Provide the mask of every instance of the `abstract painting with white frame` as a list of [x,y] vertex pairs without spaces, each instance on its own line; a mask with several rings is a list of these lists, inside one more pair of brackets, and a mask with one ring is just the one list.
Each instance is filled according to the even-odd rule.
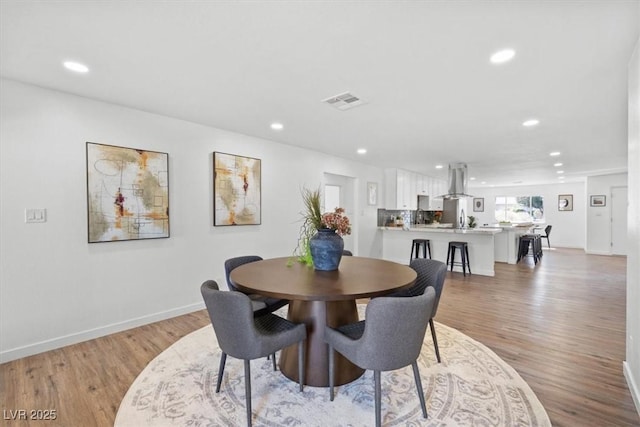
[[88,243],[147,239],[169,238],[169,194],[168,153],[86,142],[87,168]]
[[247,225],[261,225],[261,160],[254,158],[218,152],[213,152],[214,180],[214,226]]

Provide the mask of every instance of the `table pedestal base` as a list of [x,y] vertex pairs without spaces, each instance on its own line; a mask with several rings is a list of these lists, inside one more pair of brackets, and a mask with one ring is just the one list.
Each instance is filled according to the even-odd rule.
[[[359,321],[355,300],[341,301],[304,301],[296,300],[289,303],[288,320],[297,323],[305,323],[307,327],[307,342],[305,356],[305,385],[324,387],[329,387],[328,368],[328,346],[324,341],[325,326],[336,327]],[[358,378],[363,374],[364,370],[356,366],[337,352],[335,358],[335,385],[340,385],[348,383]],[[282,350],[280,358],[280,369],[285,376],[294,381],[298,382],[298,368],[297,345],[293,345]]]

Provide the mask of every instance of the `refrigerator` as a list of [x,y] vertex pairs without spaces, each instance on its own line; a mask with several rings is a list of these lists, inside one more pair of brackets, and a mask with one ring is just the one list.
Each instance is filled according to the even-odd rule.
[[441,220],[441,223],[446,224],[452,224],[454,228],[465,228],[467,221],[466,213],[467,205],[467,198],[449,198],[443,200],[443,212]]

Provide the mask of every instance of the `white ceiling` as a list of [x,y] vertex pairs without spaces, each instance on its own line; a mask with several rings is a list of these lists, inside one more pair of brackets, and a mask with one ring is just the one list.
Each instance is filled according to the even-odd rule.
[[[467,162],[470,175],[477,178],[470,186],[526,184],[558,182],[554,161],[563,162],[567,182],[590,175],[626,171],[627,162],[627,64],[638,37],[640,14],[639,0],[569,1],[222,1],[196,2],[68,1],[42,2],[1,1],[0,73],[3,77],[288,144],[305,147],[383,167],[398,167],[446,179],[446,170],[436,171],[436,163]],[[346,111],[338,111],[319,101],[347,91],[367,101],[365,105]],[[517,50],[512,62],[496,66],[489,63],[490,54],[506,46]],[[60,64],[70,58],[89,65],[90,73],[76,76]],[[536,128],[523,128],[522,121],[534,117],[542,122]],[[284,130],[276,132],[269,128],[273,121],[283,122]],[[559,161],[548,156],[551,151],[562,151]],[[367,155],[355,154],[360,147],[368,149]]]

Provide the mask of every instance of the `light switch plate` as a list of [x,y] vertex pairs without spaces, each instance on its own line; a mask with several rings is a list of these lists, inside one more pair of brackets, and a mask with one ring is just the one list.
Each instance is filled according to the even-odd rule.
[[46,222],[46,209],[42,208],[26,208],[25,211],[25,223],[41,223]]

